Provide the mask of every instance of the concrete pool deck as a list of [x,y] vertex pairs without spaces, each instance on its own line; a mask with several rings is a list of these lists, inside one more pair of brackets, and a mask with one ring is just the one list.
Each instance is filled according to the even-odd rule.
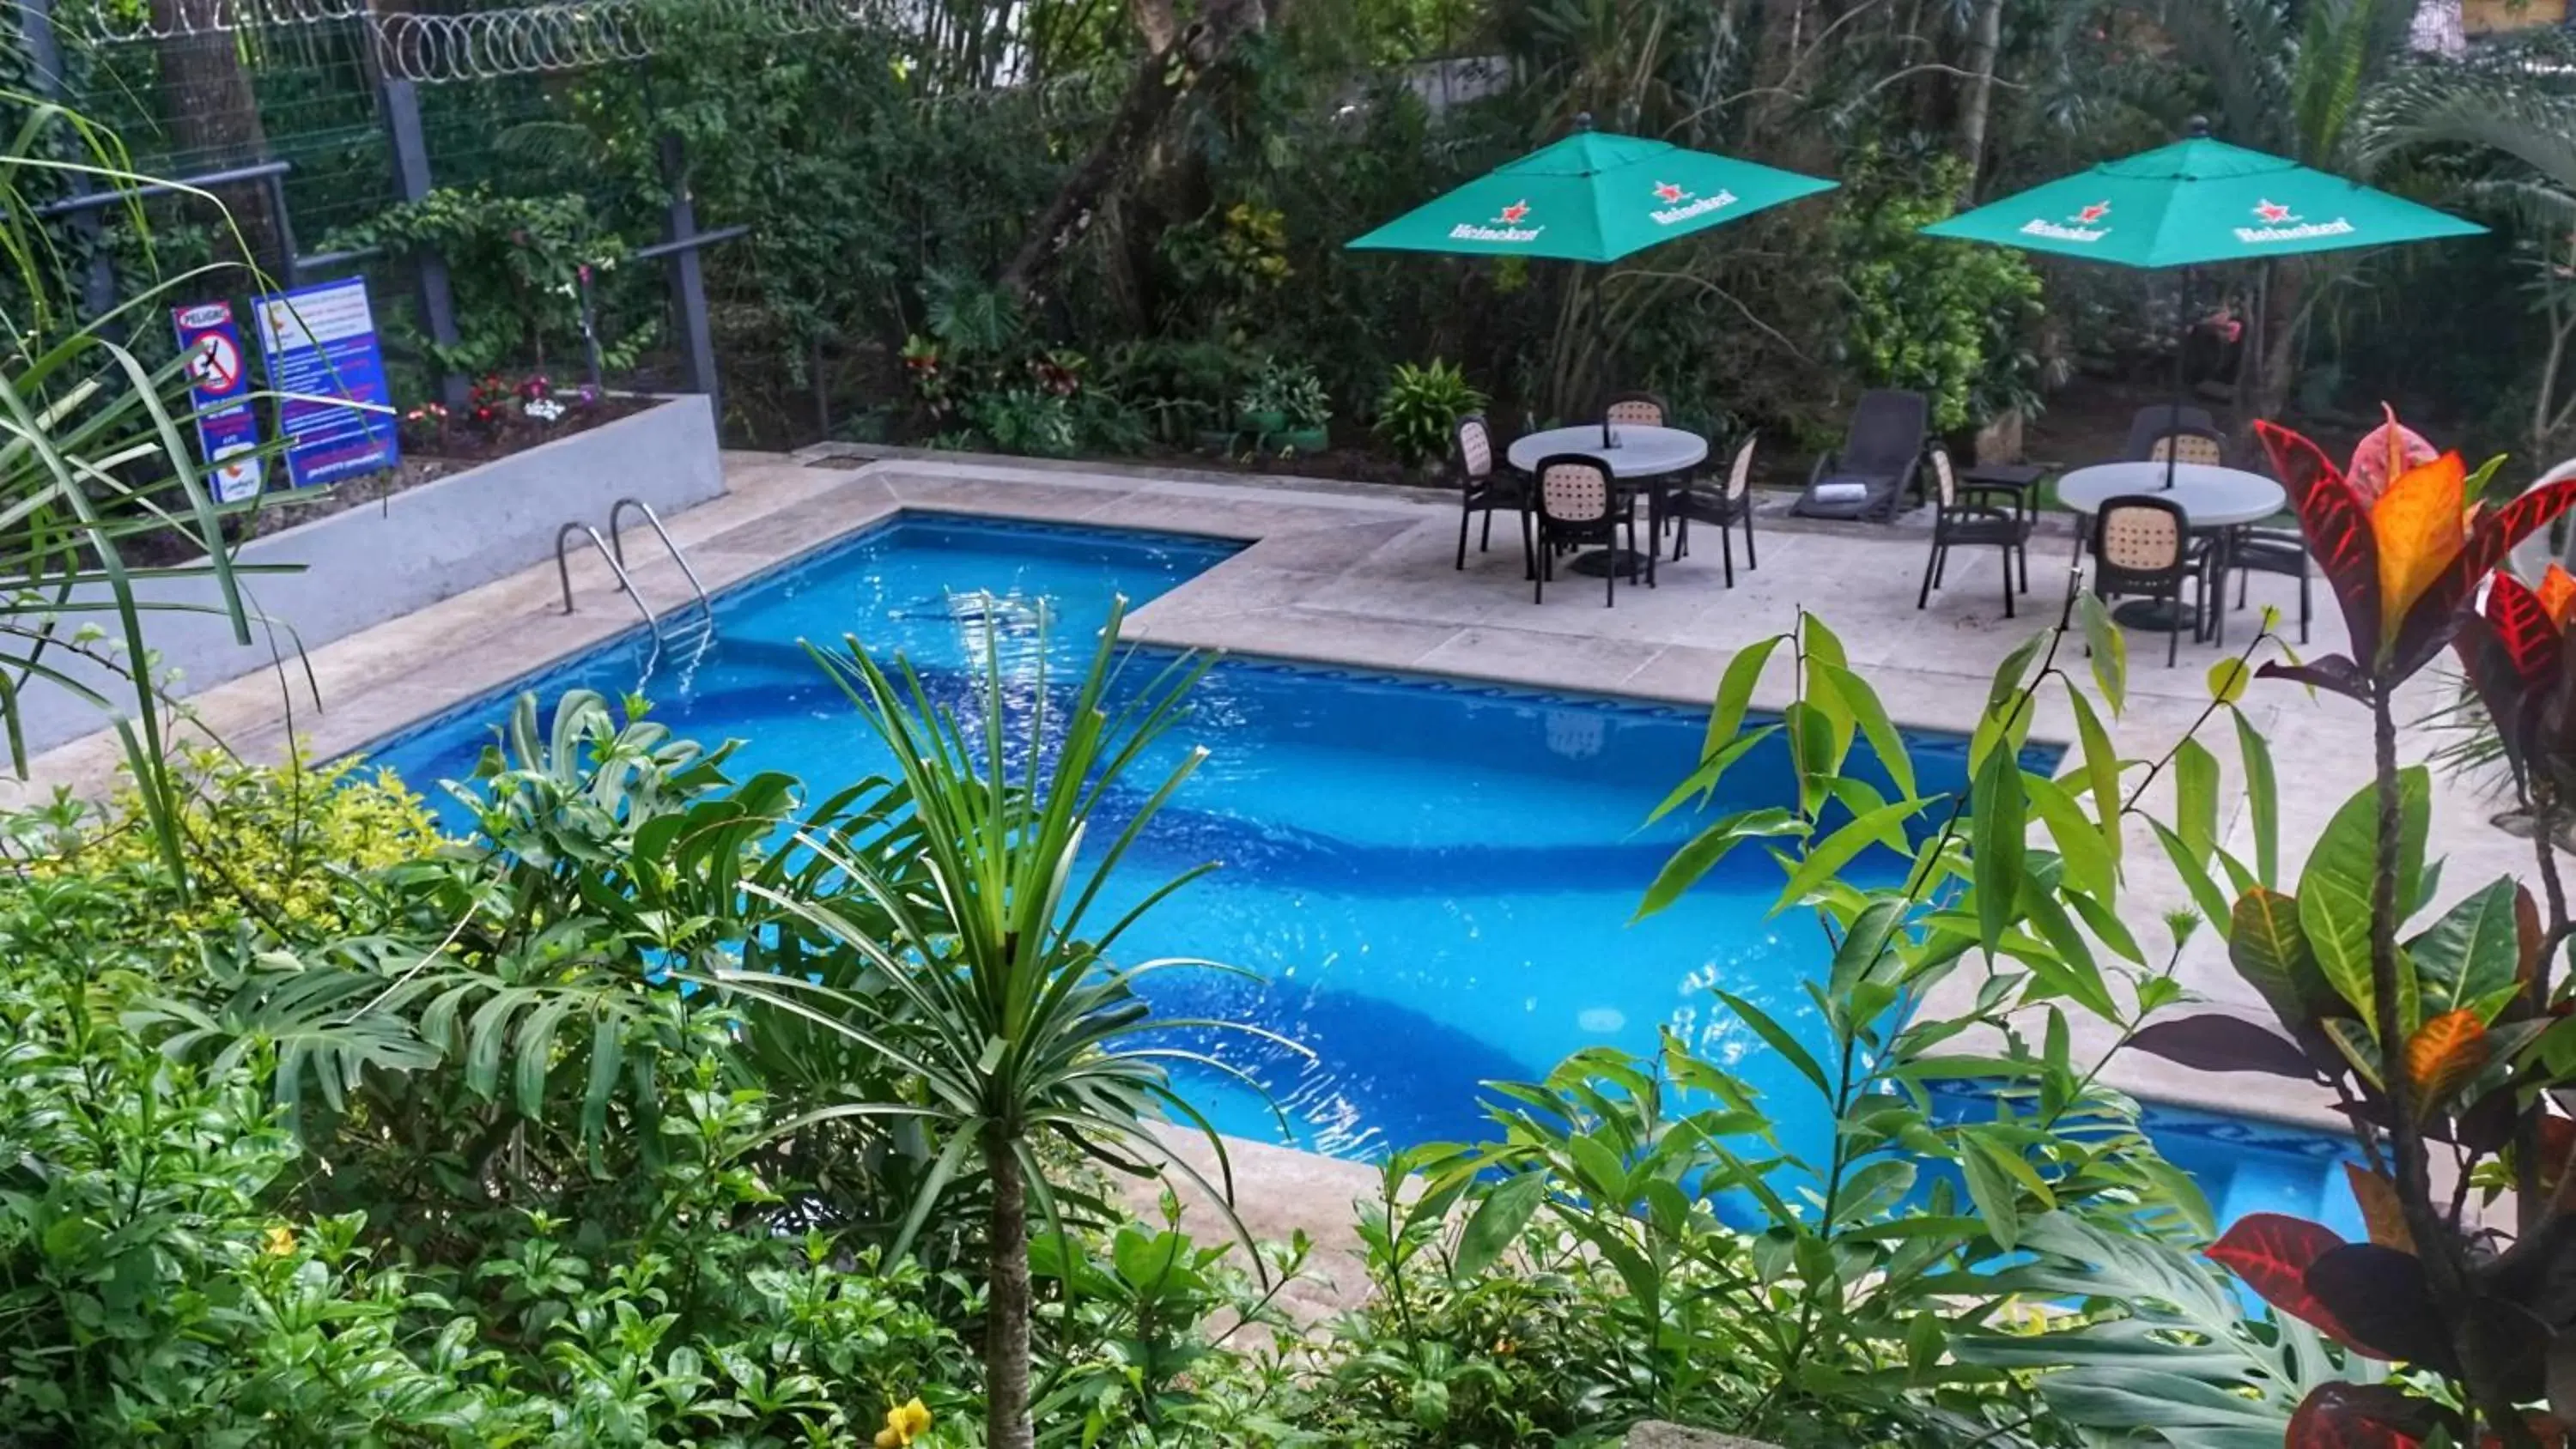
[[[1927,545],[1918,530],[1760,523],[1760,565],[1723,586],[1714,530],[1696,529],[1691,559],[1661,565],[1661,588],[1620,588],[1616,609],[1604,609],[1599,581],[1566,573],[1533,605],[1510,518],[1498,519],[1495,547],[1456,572],[1457,504],[1439,491],[956,457],[854,460],[827,446],[808,455],[728,454],[728,495],[667,520],[709,589],[721,589],[906,508],[1181,531],[1250,540],[1247,549],[1132,615],[1129,637],[1162,644],[1704,704],[1736,650],[1792,626],[1802,605],[1829,622],[1900,725],[1965,734],[1983,709],[1992,672],[2012,648],[2055,620],[2071,551],[2067,538],[2040,540],[2018,619],[2003,620],[1996,553],[1961,550],[1927,610],[1913,606]],[[554,567],[539,566],[311,652],[318,710],[294,666],[221,684],[190,701],[199,722],[246,757],[276,758],[291,731],[323,756],[349,750],[634,627],[637,617],[595,556],[572,567],[579,613],[562,613]],[[2281,800],[2284,874],[2291,880],[2332,811],[2368,778],[2368,717],[2352,703],[2261,681],[2243,707],[2273,741]],[[2124,758],[2158,758],[2203,714],[2216,648],[2184,642],[2180,667],[2165,669],[2161,637],[2132,636],[2128,706],[2113,728]],[[2105,1079],[2158,1101],[2335,1127],[2324,1098],[2281,1079],[2206,1075],[2132,1053],[2115,1060]],[[2487,824],[2496,803],[2437,773],[2432,853],[2449,858],[2445,902],[2503,873],[2530,871],[2533,847]],[[2124,913],[2151,954],[2173,944],[2158,919],[2190,903],[2142,824],[2129,833]],[[2184,984],[2223,1010],[2264,1014],[2205,929],[2181,945],[2175,967]],[[100,790],[119,754],[105,732],[41,756],[28,789]],[[2223,768],[2221,839],[2242,855],[2252,848],[2231,731],[2222,720],[2208,742]],[[634,574],[646,598],[667,616],[690,599],[677,567],[648,545]],[[2341,648],[2341,625],[2320,582],[2311,656]],[[2296,614],[2294,582],[2258,574],[2252,597]],[[1786,657],[1776,657],[1755,703],[1775,707],[1791,697]],[[2039,713],[2034,739],[2072,738],[2062,704]],[[2443,689],[2430,674],[2416,685],[2415,714],[2430,714]],[[2418,759],[2440,742],[2418,728],[2404,745]],[[2098,1056],[2109,1036],[2079,1028],[2076,1045]],[[2258,616],[2248,610],[2227,621],[2240,645]],[[2081,647],[2069,644],[2060,664],[2082,676]]]

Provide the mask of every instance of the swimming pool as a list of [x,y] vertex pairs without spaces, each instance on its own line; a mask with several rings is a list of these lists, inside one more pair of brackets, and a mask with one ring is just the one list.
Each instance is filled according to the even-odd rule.
[[[1296,1146],[1361,1158],[1395,1145],[1483,1136],[1478,1082],[1539,1077],[1574,1049],[1606,1043],[1645,1053],[1669,1025],[1762,1085],[1787,1139],[1816,1141],[1824,1113],[1790,1069],[1710,1000],[1717,983],[1750,998],[1800,1034],[1823,1035],[1799,983],[1824,957],[1808,921],[1766,916],[1780,879],[1765,856],[1741,851],[1668,912],[1631,923],[1640,894],[1692,823],[1639,824],[1700,754],[1705,711],[1461,682],[1235,660],[1214,666],[1168,750],[1203,744],[1211,756],[1162,816],[1122,882],[1130,898],[1204,860],[1222,867],[1163,905],[1130,935],[1136,956],[1191,955],[1248,967],[1255,977],[1170,972],[1149,993],[1162,1012],[1257,1022],[1312,1049],[1312,1062],[1231,1038],[1208,1044],[1256,1077],[1285,1111]],[[855,635],[874,652],[903,651],[939,690],[964,688],[991,626],[1006,658],[1081,666],[1115,595],[1138,607],[1229,556],[1235,546],[1191,537],[907,513],[719,598],[717,643],[689,668],[665,656],[644,685],[658,718],[685,736],[746,739],[739,765],[792,771],[821,792],[869,769],[873,741],[797,641]],[[468,773],[510,693],[588,686],[616,696],[637,683],[640,651],[630,639],[423,723],[368,752],[418,785]],[[1277,1141],[1278,1121],[1258,1096],[1212,1076],[1184,1085],[1223,1131]],[[1964,778],[1965,740],[1921,735],[1910,740],[1924,790],[1942,790]],[[1788,782],[1785,747],[1751,757],[1728,777],[1732,807]],[[2219,1200],[2253,1148],[2218,1136],[2208,1167],[2177,1150]],[[2327,1170],[2303,1159],[2289,1174],[2305,1180]]]

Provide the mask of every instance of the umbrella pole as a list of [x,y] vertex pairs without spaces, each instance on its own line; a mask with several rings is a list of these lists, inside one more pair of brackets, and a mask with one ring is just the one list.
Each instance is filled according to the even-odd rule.
[[[1609,363],[1609,340],[1605,304],[1606,267],[1588,268],[1591,284],[1591,313],[1588,322],[1593,338],[1593,368],[1605,373]],[[1601,408],[1603,444],[1606,449],[1616,446],[1605,407]]]
[[2172,376],[2170,400],[2166,427],[2163,431],[2166,448],[2166,466],[2163,490],[2170,492],[2175,485],[2179,450],[2175,437],[2180,425],[2180,414],[2186,395],[2186,368],[2189,343],[2194,330],[2189,316],[2192,270],[2186,267],[2181,274],[2178,301],[2178,318],[2181,324]]

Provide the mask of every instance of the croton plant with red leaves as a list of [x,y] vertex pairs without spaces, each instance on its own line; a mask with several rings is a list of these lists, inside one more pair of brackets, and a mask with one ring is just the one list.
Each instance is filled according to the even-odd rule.
[[2307,437],[2263,423],[2256,426],[2347,624],[2350,652],[2260,670],[2364,702],[2375,723],[2375,778],[2330,821],[2293,891],[2239,872],[2226,930],[2231,962],[2277,1016],[2277,1028],[2211,1014],[2150,1026],[2137,1046],[2202,1069],[2302,1077],[2331,1089],[2353,1123],[2365,1160],[2349,1171],[2369,1239],[2350,1243],[2317,1224],[2267,1213],[2240,1221],[2210,1252],[2267,1301],[2359,1355],[2403,1366],[2388,1385],[2333,1384],[2311,1395],[2288,1430],[2291,1449],[2493,1444],[2509,1449],[2566,1445],[2576,1409],[2576,1131],[2559,1099],[2576,1100],[2576,1005],[2556,964],[2572,934],[2554,850],[2535,852],[2541,891],[2502,877],[2410,932],[2410,917],[2431,906],[2438,875],[2423,862],[2432,799],[2429,773],[2399,764],[2396,688],[2452,648],[2500,733],[2517,783],[2550,837],[2561,793],[2576,788],[2576,578],[2556,569],[2532,584],[2500,571],[2512,547],[2576,505],[2576,481],[2545,482],[2497,505],[2485,501],[2501,459],[2474,470],[2390,417],[2339,467]]

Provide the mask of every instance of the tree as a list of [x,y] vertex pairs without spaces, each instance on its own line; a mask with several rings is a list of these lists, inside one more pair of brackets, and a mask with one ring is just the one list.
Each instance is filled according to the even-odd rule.
[[1243,39],[1266,28],[1275,0],[1216,0],[1183,25],[1162,0],[1145,0],[1137,6],[1139,28],[1150,46],[1101,135],[1032,224],[1021,246],[997,279],[1004,290],[1026,301],[1089,226],[1101,202],[1150,155],[1153,135]]
[[2568,48],[2563,41],[2547,39],[2486,53],[2468,64],[2428,69],[2393,88],[2382,104],[2374,141],[2387,153],[2466,152],[2467,170],[2459,185],[2464,198],[2507,216],[2519,234],[2519,248],[2531,265],[2533,306],[2543,324],[2544,347],[2525,431],[2525,456],[2536,462],[2559,456],[2576,424],[2576,359],[2568,355],[2576,342],[2576,95],[2563,80]]
[[[191,169],[222,169],[268,160],[267,140],[250,79],[224,5],[203,0],[151,0],[150,9],[165,122]],[[276,275],[285,275],[284,233],[272,211],[272,192],[260,181],[217,187],[213,193],[237,222],[245,260]]]
[[[807,843],[847,878],[821,897],[754,887],[865,958],[886,983],[871,995],[765,972],[719,971],[714,978],[766,1009],[750,1030],[817,1025],[881,1056],[919,1082],[919,1102],[892,1102],[864,1086],[781,1127],[781,1136],[856,1118],[914,1119],[936,1137],[934,1156],[891,1252],[899,1259],[969,1165],[980,1166],[987,1201],[986,1442],[997,1449],[1030,1449],[1030,1204],[1059,1236],[1063,1218],[1037,1147],[1050,1138],[1126,1173],[1151,1176],[1159,1159],[1230,1204],[1230,1170],[1214,1131],[1171,1087],[1164,1065],[1184,1061],[1231,1074],[1231,1070],[1180,1046],[1136,1044],[1139,1034],[1189,1030],[1265,1033],[1241,1024],[1155,1018],[1135,988],[1155,971],[1208,964],[1172,960],[1121,966],[1113,957],[1127,931],[1159,902],[1211,867],[1193,869],[1152,889],[1103,927],[1112,873],[1205,754],[1193,749],[1130,808],[1128,778],[1176,719],[1205,664],[1176,660],[1137,689],[1120,685],[1117,634],[1123,610],[1113,610],[1087,674],[1059,713],[1044,665],[1020,680],[989,640],[969,722],[905,664],[889,675],[852,638],[847,656],[818,655],[890,755],[913,814],[899,828],[918,843],[918,861],[880,859],[848,842],[813,836]],[[1145,1123],[1162,1109],[1198,1124],[1217,1149],[1223,1190],[1159,1150]],[[1126,817],[1105,849],[1085,854],[1114,799]],[[891,929],[877,933],[853,919],[880,911]]]
[[[2316,169],[2368,179],[2368,97],[2407,52],[2414,11],[2412,0],[2311,0],[2295,7],[2286,0],[2182,0],[2163,8],[2163,24],[2183,65],[2206,78],[2217,103],[2222,140],[2278,153]],[[2249,418],[2279,416],[2295,382],[2300,344],[2317,297],[2320,268],[2336,264],[2311,258],[2284,258],[2265,263],[2239,393],[2241,409]]]

